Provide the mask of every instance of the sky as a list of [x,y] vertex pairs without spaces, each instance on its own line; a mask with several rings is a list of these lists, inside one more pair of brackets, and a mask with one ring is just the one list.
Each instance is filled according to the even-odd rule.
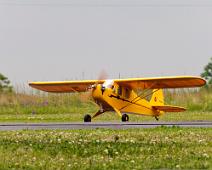
[[204,67],[212,56],[212,0],[0,0],[0,72],[7,76],[11,80],[13,84],[27,84],[28,81],[45,81],[87,79],[97,79],[103,69],[108,74],[108,78],[147,77],[185,75],[191,75],[198,76],[202,72]]

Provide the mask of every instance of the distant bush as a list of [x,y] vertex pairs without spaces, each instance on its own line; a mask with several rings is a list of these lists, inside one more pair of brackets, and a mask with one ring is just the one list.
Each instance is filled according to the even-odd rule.
[[3,92],[12,92],[13,90],[13,88],[11,84],[10,83],[9,79],[2,74],[0,72],[0,90],[1,94]]
[[209,84],[211,88],[212,86],[212,58],[211,58],[208,64],[204,67],[204,71],[201,75],[201,77],[205,78],[207,80],[208,84],[208,86]]

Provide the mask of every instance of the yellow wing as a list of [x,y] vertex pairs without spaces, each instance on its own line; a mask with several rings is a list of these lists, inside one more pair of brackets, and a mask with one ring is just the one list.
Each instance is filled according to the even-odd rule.
[[29,85],[34,88],[40,90],[48,92],[60,93],[73,92],[83,92],[87,91],[88,87],[93,85],[97,83],[101,84],[105,82],[102,80],[83,80],[81,81],[69,81],[51,82],[30,82]]
[[178,76],[174,77],[167,77],[149,78],[139,78],[121,79],[120,80],[118,79],[113,81],[115,82],[122,86],[128,87],[132,89],[155,89],[174,88],[185,88],[194,87],[198,87],[202,86],[206,84],[206,81],[203,79],[199,77],[187,76]]
[[[149,78],[140,78],[120,79],[114,80],[114,83],[115,82],[122,86],[128,87],[132,89],[153,89],[174,88],[195,87],[199,87],[205,85],[206,81],[205,80],[198,77],[185,76],[183,77],[169,77]],[[44,91],[49,92],[61,93],[72,92],[86,92],[89,87],[89,86],[93,85],[97,83],[99,84],[103,84],[105,80],[84,80],[80,81],[70,81],[50,82],[30,82],[29,85],[34,88]]]

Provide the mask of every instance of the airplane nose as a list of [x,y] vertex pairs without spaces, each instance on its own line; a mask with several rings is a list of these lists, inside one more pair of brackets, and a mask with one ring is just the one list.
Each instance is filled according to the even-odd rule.
[[106,89],[106,87],[104,86],[101,85],[103,84],[99,84],[95,87],[97,88],[93,90],[92,94],[95,99],[102,99],[104,93]]

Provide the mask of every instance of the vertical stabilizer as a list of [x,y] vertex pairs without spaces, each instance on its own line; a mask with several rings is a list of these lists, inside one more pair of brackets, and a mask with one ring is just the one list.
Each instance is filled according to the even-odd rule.
[[164,104],[164,99],[163,90],[161,89],[153,89],[153,93],[152,97],[150,101],[150,104],[153,106],[163,106]]

